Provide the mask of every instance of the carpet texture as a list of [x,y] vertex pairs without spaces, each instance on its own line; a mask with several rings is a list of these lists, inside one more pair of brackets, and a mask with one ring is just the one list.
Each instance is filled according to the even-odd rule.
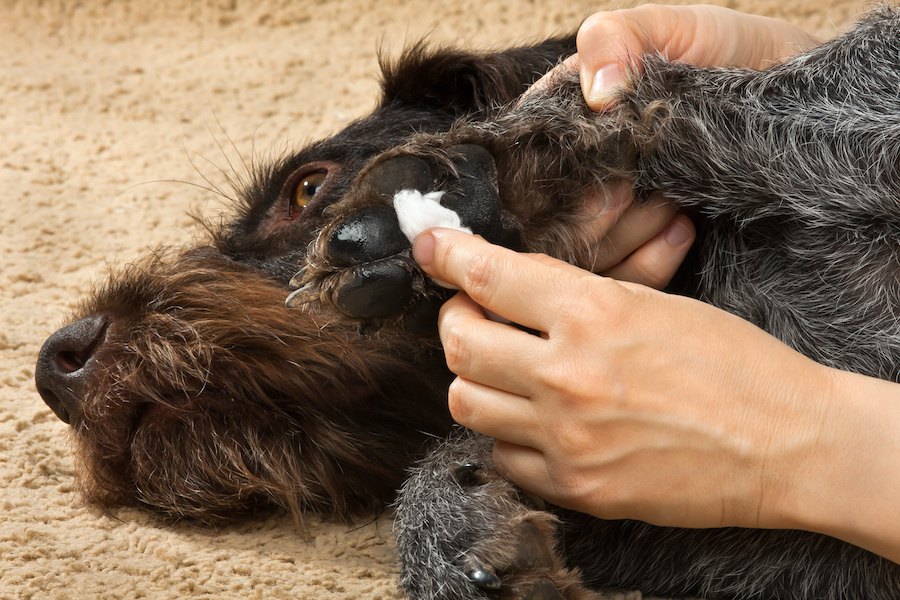
[[[188,213],[213,217],[228,210],[228,201],[203,188],[219,187],[229,194],[228,179],[243,175],[248,166],[329,133],[373,106],[377,93],[376,50],[382,46],[390,56],[421,36],[483,48],[528,41],[572,29],[594,10],[633,4],[600,0],[414,1],[161,0],[153,2],[104,0],[0,0],[0,252],[0,307],[0,599],[51,598],[206,598],[395,599],[397,567],[389,517],[349,527],[310,518],[301,532],[286,518],[274,517],[220,530],[164,525],[142,512],[129,510],[108,517],[85,507],[76,493],[67,427],[55,418],[33,389],[33,365],[40,345],[111,265],[126,264],[149,246],[186,244],[203,235]],[[785,18],[827,38],[846,26],[867,4],[858,0],[780,2],[735,0],[729,6]]]

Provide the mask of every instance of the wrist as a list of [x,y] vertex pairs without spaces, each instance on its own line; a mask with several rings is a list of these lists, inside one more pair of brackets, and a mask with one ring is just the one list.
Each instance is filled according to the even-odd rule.
[[806,400],[820,403],[822,418],[813,450],[786,475],[786,489],[780,509],[781,526],[812,531],[832,536],[900,562],[900,526],[896,501],[900,494],[900,406],[900,385],[894,383],[816,365],[820,368],[820,385],[814,387],[817,395]]

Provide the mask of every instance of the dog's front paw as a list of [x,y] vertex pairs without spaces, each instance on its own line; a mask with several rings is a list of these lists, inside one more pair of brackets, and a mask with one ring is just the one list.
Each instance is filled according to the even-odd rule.
[[552,513],[541,509],[540,502],[529,500],[513,485],[499,476],[491,463],[491,440],[466,432],[438,446],[410,475],[399,495],[395,524],[402,565],[401,584],[412,599],[446,600],[505,599],[514,600],[599,600],[603,596],[584,587],[578,572],[566,567],[557,549],[558,521]]
[[436,308],[449,295],[440,286],[428,280],[411,257],[411,240],[423,230],[433,226],[455,227],[481,235],[490,241],[513,247],[521,246],[518,227],[502,212],[497,186],[497,174],[493,158],[484,147],[463,143],[444,150],[431,146],[411,147],[387,153],[373,160],[360,175],[345,198],[331,209],[332,220],[320,233],[308,256],[308,264],[292,282],[297,289],[288,299],[288,305],[316,302],[335,307],[350,318],[374,320],[398,316],[432,319]]

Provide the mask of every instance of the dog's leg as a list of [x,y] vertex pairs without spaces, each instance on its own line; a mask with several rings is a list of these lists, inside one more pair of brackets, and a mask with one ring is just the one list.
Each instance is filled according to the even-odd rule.
[[645,72],[622,97],[642,113],[653,103],[663,102],[668,110],[660,121],[653,151],[640,158],[637,185],[650,189],[665,189],[684,204],[699,204],[712,215],[738,216],[744,223],[771,217],[814,221],[820,226],[863,228],[886,220],[895,223],[900,215],[900,74],[900,10],[884,8],[868,16],[847,34],[763,72],[733,69],[698,69],[648,56]]
[[599,600],[602,596],[583,587],[578,572],[564,566],[557,550],[558,520],[500,477],[491,465],[491,440],[470,432],[463,432],[438,446],[411,474],[399,496],[395,525],[402,562],[401,585],[413,600],[472,600],[485,598],[527,600]]
[[[405,314],[424,300],[439,302],[447,295],[428,283],[409,256],[409,243],[402,235],[379,175],[410,161],[414,177],[387,179],[423,192],[446,191],[445,197],[455,208],[472,208],[471,228],[489,240],[549,254],[591,270],[598,241],[578,233],[586,216],[582,200],[588,193],[601,193],[614,178],[631,178],[640,193],[659,191],[701,214],[700,264],[685,291],[751,321],[817,361],[893,380],[900,379],[896,357],[900,328],[891,307],[899,296],[900,242],[900,98],[897,94],[900,12],[882,8],[841,38],[764,72],[735,69],[698,69],[647,57],[645,72],[632,80],[614,109],[598,115],[585,107],[576,78],[563,79],[486,120],[462,119],[446,135],[414,137],[409,143],[375,158],[343,201],[334,206],[334,222],[322,232],[303,281],[311,295],[355,318],[380,318]],[[849,346],[832,324],[845,322],[866,330]],[[484,148],[490,158],[471,160],[453,148]],[[338,244],[347,231],[367,243]],[[366,215],[366,226],[357,226],[359,214]]]
[[[524,248],[551,253],[588,267],[570,241],[582,193],[621,175],[633,177],[640,191],[661,191],[704,214],[701,277],[693,294],[754,322],[817,361],[900,382],[900,323],[895,316],[900,290],[900,125],[898,12],[883,8],[843,37],[763,73],[729,69],[697,69],[648,59],[646,72],[636,77],[613,112],[595,116],[584,108],[576,80],[563,81],[543,95],[528,98],[489,121],[462,121],[446,136],[422,139],[375,162],[395,160],[405,152],[428,164],[429,181],[455,181],[456,173],[440,155],[455,144],[476,144],[487,149],[497,165],[497,197],[503,200],[501,214],[520,231]],[[652,528],[636,532],[612,523],[602,549],[591,545],[594,535],[582,539],[597,560],[582,563],[592,583],[615,581],[673,593],[692,591],[714,598],[892,598],[896,595],[897,565],[828,538],[795,532],[714,530],[698,532]],[[404,494],[400,516],[423,513],[428,519],[401,526],[401,549],[406,562],[404,584],[422,597],[440,593],[441,587],[412,587],[428,579],[444,583],[465,599],[466,568],[481,585],[496,585],[491,574],[521,571],[510,548],[531,547],[520,525],[537,519],[527,503],[507,504],[491,513],[491,494],[515,500],[515,491],[486,483],[484,497],[477,486],[459,495],[437,466],[416,476],[420,491],[430,485],[440,492],[434,497]],[[345,269],[354,285],[365,287],[364,260]],[[354,210],[377,204],[377,197],[359,198]],[[460,460],[446,458],[444,472]],[[489,526],[477,515],[492,514]]]

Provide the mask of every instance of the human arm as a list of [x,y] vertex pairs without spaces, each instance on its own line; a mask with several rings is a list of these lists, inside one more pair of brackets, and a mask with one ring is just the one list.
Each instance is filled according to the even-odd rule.
[[[441,309],[440,331],[449,367],[458,375],[449,392],[450,413],[463,425],[499,439],[494,451],[496,467],[525,489],[556,504],[610,519],[631,518],[667,526],[797,528],[830,534],[900,562],[900,524],[894,507],[900,484],[900,385],[831,369],[811,361],[749,323],[706,304],[636,285],[597,277],[554,259],[516,254],[467,235],[435,229],[419,237],[414,247],[415,258],[429,275],[453,283],[464,290]],[[541,337],[486,319],[481,307],[542,333]]]

